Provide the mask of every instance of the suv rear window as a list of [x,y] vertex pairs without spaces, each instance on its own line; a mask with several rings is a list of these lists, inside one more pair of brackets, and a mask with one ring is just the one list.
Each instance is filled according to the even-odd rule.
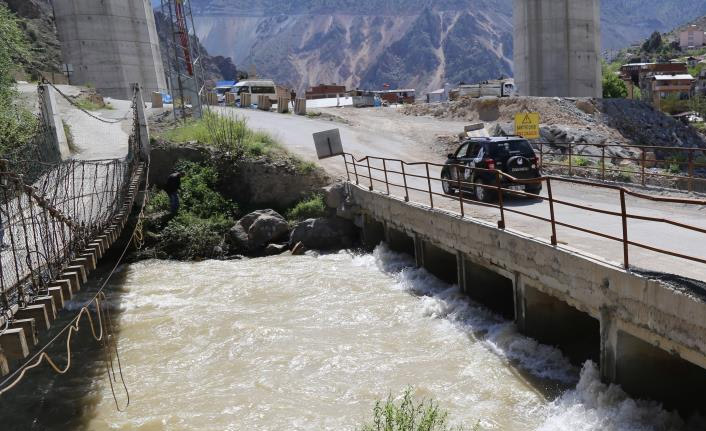
[[509,141],[490,144],[490,156],[494,158],[500,159],[504,157],[517,155],[521,155],[525,157],[534,157],[535,155],[529,143],[524,140],[518,140],[514,141]]

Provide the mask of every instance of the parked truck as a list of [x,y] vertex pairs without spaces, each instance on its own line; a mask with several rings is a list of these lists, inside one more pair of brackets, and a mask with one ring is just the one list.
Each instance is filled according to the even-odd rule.
[[461,84],[449,92],[449,100],[456,100],[462,97],[470,97],[477,98],[486,96],[505,97],[512,97],[516,92],[514,80],[510,79],[504,80],[492,80],[486,81],[476,84]]

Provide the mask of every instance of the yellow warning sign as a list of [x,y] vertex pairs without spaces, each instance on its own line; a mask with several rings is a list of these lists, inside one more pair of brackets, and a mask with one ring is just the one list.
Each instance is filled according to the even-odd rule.
[[515,116],[515,131],[516,135],[523,137],[526,139],[540,139],[540,114],[535,112],[531,112],[529,113],[520,113]]

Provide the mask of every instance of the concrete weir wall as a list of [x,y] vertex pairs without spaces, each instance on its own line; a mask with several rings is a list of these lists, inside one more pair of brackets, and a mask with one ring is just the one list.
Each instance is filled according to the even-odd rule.
[[410,203],[348,184],[349,202],[362,214],[364,238],[369,247],[386,240],[393,250],[414,253],[417,263],[441,278],[458,284],[470,298],[515,321],[522,332],[544,343],[560,347],[572,362],[579,364],[588,359],[599,362],[603,380],[621,384],[625,390],[636,396],[648,396],[662,401],[668,406],[686,410],[705,409],[694,399],[688,399],[688,394],[700,392],[706,382],[706,300],[624,270],[610,264],[508,229],[500,230],[495,225]]
[[514,0],[514,50],[515,80],[520,94],[524,96],[559,97],[602,97],[602,86],[600,56],[600,0]]
[[70,77],[72,84],[93,86],[106,96],[128,100],[132,95],[131,83],[139,83],[147,93],[166,89],[166,83],[154,18],[150,0],[54,0],[53,4],[64,63],[71,64],[74,70]]

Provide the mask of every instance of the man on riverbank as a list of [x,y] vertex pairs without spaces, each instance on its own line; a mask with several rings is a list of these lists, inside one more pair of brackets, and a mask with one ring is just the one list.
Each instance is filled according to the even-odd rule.
[[165,186],[165,190],[169,196],[170,202],[170,210],[172,216],[176,216],[178,212],[179,208],[179,198],[178,194],[181,184],[181,179],[185,174],[182,172],[176,172],[171,174],[168,178]]

